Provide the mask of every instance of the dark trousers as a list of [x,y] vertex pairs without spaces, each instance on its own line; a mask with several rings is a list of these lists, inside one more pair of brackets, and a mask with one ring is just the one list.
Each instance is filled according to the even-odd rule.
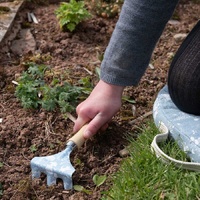
[[183,111],[191,114],[200,115],[200,20],[192,30],[183,42],[176,54],[171,64],[168,75],[168,87],[170,96],[172,100],[179,109]]

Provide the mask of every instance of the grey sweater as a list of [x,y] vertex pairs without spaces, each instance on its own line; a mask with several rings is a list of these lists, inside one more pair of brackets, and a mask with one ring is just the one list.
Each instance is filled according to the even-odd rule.
[[162,33],[165,26],[168,21],[172,15],[175,8],[179,0],[125,0],[122,9],[119,19],[114,30],[108,46],[105,52],[104,58],[101,65],[101,79],[106,82],[111,84],[125,86],[133,85],[137,85],[145,71],[149,63],[152,53],[159,38]]

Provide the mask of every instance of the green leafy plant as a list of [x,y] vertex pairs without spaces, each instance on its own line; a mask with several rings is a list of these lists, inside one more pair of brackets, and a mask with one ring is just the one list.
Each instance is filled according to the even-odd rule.
[[64,2],[63,1],[55,12],[56,15],[59,21],[59,22],[61,29],[65,29],[66,27],[70,32],[74,31],[77,25],[81,22],[91,17],[91,15],[87,10],[85,7],[84,1],[69,0],[71,1],[68,3]]
[[31,145],[33,146],[29,146],[31,147],[29,148],[32,153],[36,152],[37,150],[37,149],[36,145]]
[[38,94],[40,89],[40,87],[44,86],[45,82],[44,81],[44,76],[45,70],[48,68],[44,65],[36,65],[32,63],[29,63],[29,67],[27,71],[22,73],[22,75],[19,80],[18,86],[16,88],[15,95],[20,99],[21,103],[24,108],[38,108],[40,101]]
[[81,89],[83,93],[87,95],[91,93],[93,87],[91,81],[89,77],[83,77],[85,78],[81,78],[78,83],[81,85]]
[[27,109],[36,109],[40,107],[48,111],[52,111],[59,107],[62,113],[69,112],[75,109],[76,103],[80,95],[87,88],[83,87],[79,87],[73,86],[66,82],[62,82],[56,78],[52,80],[51,84],[46,83],[45,79],[47,79],[45,76],[45,72],[51,69],[44,65],[38,65],[34,63],[30,63],[27,71],[23,72],[21,77],[19,78],[15,93],[16,97],[20,100],[23,107]]
[[95,174],[93,177],[93,182],[95,183],[96,187],[98,187],[104,183],[106,181],[107,177],[106,175],[99,175]]
[[75,160],[75,164],[80,168],[83,168],[84,167],[84,163],[79,159],[78,158]]
[[[99,175],[95,174],[93,177],[93,181],[96,186],[97,187],[98,187],[103,184],[106,180],[107,179],[106,175]],[[87,190],[87,189],[80,185],[74,185],[74,190],[81,192],[83,192],[87,194],[91,194],[92,192],[91,190]]]
[[62,85],[56,85],[53,87],[46,85],[45,86],[41,88],[42,94],[43,97],[41,102],[42,108],[46,109],[44,110],[52,111],[58,106],[59,106],[62,113],[64,113],[68,111],[72,111],[74,108],[74,103],[77,99],[78,95],[80,94],[80,90],[78,87],[74,87],[69,84],[70,83],[64,82],[64,84]]

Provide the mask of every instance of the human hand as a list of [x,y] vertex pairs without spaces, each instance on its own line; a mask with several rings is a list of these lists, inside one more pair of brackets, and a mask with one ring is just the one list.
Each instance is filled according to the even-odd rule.
[[118,86],[109,84],[104,82],[101,79],[93,90],[88,98],[77,106],[76,111],[78,115],[77,119],[75,122],[74,128],[74,132],[77,132],[84,124],[88,123],[88,124],[87,128],[83,134],[85,139],[87,139],[94,135],[98,130],[102,129],[106,129],[108,125],[108,123],[112,118],[119,110],[121,106],[121,100],[122,94],[124,87],[122,86]]

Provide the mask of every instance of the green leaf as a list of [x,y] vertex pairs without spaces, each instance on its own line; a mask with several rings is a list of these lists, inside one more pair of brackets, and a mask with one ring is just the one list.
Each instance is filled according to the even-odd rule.
[[73,189],[74,187],[74,190],[81,192],[84,190],[84,187],[80,185],[74,185]]
[[83,192],[87,194],[91,194],[91,191],[84,188],[83,186],[79,185],[75,185],[73,186],[74,190],[81,192]]
[[45,71],[48,67],[49,66],[43,65],[38,65],[34,63],[29,63],[28,73],[32,76],[36,78],[43,78],[44,76]]
[[92,86],[92,85],[91,81],[89,77],[84,77],[79,80],[79,84],[83,85],[84,87],[91,88]]
[[32,153],[36,152],[37,150],[37,149],[36,145],[33,145],[29,148]]
[[72,32],[76,27],[79,23],[86,19],[87,19],[92,16],[91,15],[84,6],[84,1],[80,1],[70,0],[70,3],[64,2],[63,1],[55,12],[57,18],[58,18],[61,29],[65,30],[65,27],[70,31]]
[[100,78],[100,69],[101,68],[97,67],[96,66],[95,71],[99,78]]
[[128,96],[123,95],[122,98],[122,100],[130,103],[135,104],[136,103],[135,100],[130,99],[130,97]]
[[77,158],[75,161],[76,164],[80,166],[84,166],[84,164],[81,160]]
[[54,78],[51,83],[52,86],[54,86],[59,83],[60,83],[60,80],[56,78]]
[[22,96],[21,101],[21,105],[26,109],[34,108],[35,110],[38,106],[38,101],[34,99],[32,99],[26,96]]
[[71,32],[75,30],[76,24],[71,22],[67,24],[67,27]]
[[43,108],[48,111],[53,111],[56,107],[56,101],[53,99],[49,99],[41,101],[42,108]]
[[44,65],[39,65],[31,63],[30,66],[30,71],[28,67],[29,74],[27,71],[23,73],[19,80],[19,84],[16,88],[15,95],[20,101],[22,106],[26,109],[36,109],[40,107],[48,111],[52,111],[59,107],[62,113],[69,112],[74,110],[78,100],[80,100],[82,94],[83,97],[85,93],[90,94],[92,85],[88,77],[78,83],[84,85],[84,87],[80,87],[74,86],[66,82],[62,83],[58,78],[54,78],[49,85],[44,81],[47,80],[46,76],[34,76],[34,74],[39,74],[44,72],[48,67]]
[[3,163],[1,161],[0,163],[0,168],[4,167],[3,166]]
[[96,173],[93,177],[93,181],[97,187],[98,187],[103,184],[106,180],[107,179],[106,175],[97,175]]

